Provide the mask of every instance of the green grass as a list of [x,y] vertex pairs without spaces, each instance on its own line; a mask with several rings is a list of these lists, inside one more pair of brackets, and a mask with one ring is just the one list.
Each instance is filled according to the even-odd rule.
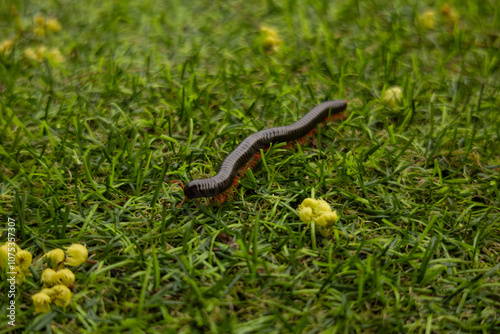
[[[500,8],[496,1],[450,1],[460,15],[456,25],[447,24],[439,10],[446,2],[398,1],[257,1],[201,1],[191,4],[181,1],[34,1],[0,0],[0,39],[16,37],[15,7],[26,31],[18,36],[12,53],[0,56],[0,219],[4,242],[8,216],[16,220],[18,244],[33,254],[32,274],[16,294],[18,332],[90,333],[131,332],[236,333],[492,333],[500,331],[500,192],[500,73],[499,54]],[[261,163],[242,182],[232,202],[208,206],[188,202],[176,210],[183,196],[178,185],[169,183],[214,175],[223,159],[246,136],[264,128],[292,123],[321,101],[340,98],[349,100],[348,117],[344,122],[324,125],[312,143],[290,150],[278,145],[267,151]],[[39,291],[44,251],[74,243],[85,243],[95,263],[76,267],[76,292],[69,307],[34,316],[31,295]],[[311,224],[301,222],[295,210],[305,197],[325,198],[339,214],[338,230],[354,238],[324,239]],[[41,39],[29,32],[34,14],[57,17],[64,29]],[[50,61],[28,63],[22,56],[26,47],[58,48],[66,59],[61,65]],[[395,114],[379,101],[384,88],[396,85],[403,87],[405,104]],[[259,24],[275,28],[283,42],[278,52],[271,53],[262,45]],[[433,8],[438,16],[434,30],[418,25],[418,14]],[[3,275],[0,283],[1,309],[5,311],[8,285]],[[12,331],[2,310],[0,334]]]

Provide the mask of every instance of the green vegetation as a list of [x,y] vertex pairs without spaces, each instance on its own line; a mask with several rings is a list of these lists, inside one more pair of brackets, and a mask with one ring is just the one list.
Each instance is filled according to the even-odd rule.
[[[305,1],[44,1],[0,0],[0,43],[11,40],[0,48],[0,229],[5,242],[8,217],[16,220],[18,245],[34,254],[31,272],[16,294],[18,330],[23,332],[86,333],[157,332],[212,333],[489,333],[500,332],[500,168],[500,7],[496,0],[474,1]],[[262,162],[242,180],[234,199],[219,206],[191,201],[176,209],[183,196],[179,185],[170,183],[214,175],[225,156],[247,135],[268,127],[289,124],[326,99],[348,99],[347,119],[323,125],[312,142],[289,150],[279,144],[266,151]],[[44,252],[74,243],[87,244],[91,261],[75,269],[76,285],[70,306],[35,315],[31,295],[39,291]],[[307,197],[324,198],[338,214],[336,238],[325,239],[314,224],[301,222],[295,208]],[[401,86],[402,101],[387,108],[379,97],[390,87]],[[1,310],[8,304],[6,276],[0,276]],[[39,15],[60,21],[61,31],[43,26]],[[2,310],[0,333],[12,331]]]

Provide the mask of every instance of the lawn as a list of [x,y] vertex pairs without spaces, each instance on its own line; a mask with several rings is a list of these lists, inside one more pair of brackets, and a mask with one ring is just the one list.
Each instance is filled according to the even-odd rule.
[[[500,7],[497,0],[474,1],[290,0],[242,1],[53,1],[0,0],[0,244],[9,239],[9,222],[15,222],[15,242],[34,257],[23,282],[11,299],[7,273],[0,275],[0,332],[99,333],[500,333]],[[176,208],[185,195],[178,183],[215,175],[223,159],[247,136],[266,128],[291,124],[322,101],[345,98],[349,103],[343,119],[324,123],[312,139],[292,147],[272,145],[255,168],[247,171],[232,199],[222,204],[191,200]],[[68,306],[58,306],[53,300],[49,312],[38,312],[31,297],[42,290],[41,274],[49,265],[46,252],[76,244],[87,246],[89,261],[70,268],[76,277]],[[296,210],[306,197],[325,200],[339,215],[330,235],[324,237],[315,221],[302,222]],[[382,98],[391,87],[401,87],[396,104]],[[15,327],[9,325],[6,308],[15,300]]]

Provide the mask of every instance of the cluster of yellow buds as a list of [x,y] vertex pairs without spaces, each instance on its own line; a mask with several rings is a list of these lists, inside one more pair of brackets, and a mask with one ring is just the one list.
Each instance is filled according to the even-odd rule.
[[[64,62],[64,57],[61,53],[58,48],[49,48],[44,45],[40,45],[36,46],[28,46],[23,51],[23,56],[25,61],[30,64],[36,63],[40,63],[47,60],[54,65]],[[41,38],[45,38],[50,33],[57,33],[61,31],[62,27],[59,21],[55,18],[48,18],[38,13],[33,19],[33,24],[32,33]],[[18,33],[15,38],[7,38],[0,42],[0,56],[4,55],[5,56],[11,53],[18,41],[23,36],[22,32],[25,30],[18,19]]]
[[[450,26],[454,26],[458,22],[459,18],[459,14],[457,10],[453,6],[448,3],[446,3],[441,6],[439,13],[440,15],[440,19]],[[427,9],[417,16],[417,23],[426,28],[427,29],[434,29],[436,25],[436,21],[438,20],[438,15],[434,9]]]
[[60,307],[66,308],[70,304],[72,296],[71,292],[67,286],[60,284],[54,286],[50,288],[46,288],[32,296],[32,299],[35,306],[35,313],[41,313],[50,312],[51,308],[50,304],[52,303]]
[[261,26],[260,29],[260,33],[262,37],[262,44],[267,51],[272,52],[274,53],[279,51],[280,46],[282,43],[282,41],[279,36],[277,31],[273,28],[266,26]]
[[10,53],[12,51],[14,43],[12,39],[6,39],[1,42],[0,43],[0,55],[6,54],[4,55],[6,55]]
[[45,37],[47,33],[57,33],[61,31],[62,27],[58,20],[55,18],[47,18],[40,14],[37,14],[34,18],[34,24],[33,33],[40,37]]
[[330,236],[333,232],[334,228],[334,224],[338,221],[338,216],[336,211],[332,211],[331,207],[326,201],[322,200],[318,200],[310,198],[306,198],[298,208],[297,212],[300,218],[304,222],[308,222],[315,221],[321,234],[325,237]]
[[83,245],[79,244],[72,244],[71,246],[67,247],[65,252],[63,249],[54,249],[50,251],[46,254],[46,257],[50,262],[51,267],[56,270],[60,268],[65,264],[72,266],[77,266],[83,263],[87,260],[88,256],[88,252],[87,248]]
[[25,281],[26,275],[30,275],[29,268],[32,262],[32,256],[30,252],[21,249],[16,243],[12,242],[8,242],[0,246],[0,267],[3,269],[8,271],[13,276],[15,276],[16,285],[20,285]]
[[64,265],[77,266],[87,261],[88,255],[88,251],[85,246],[78,244],[73,244],[64,250],[59,248],[51,250],[45,255],[49,265],[53,268],[48,268],[43,271],[41,279],[44,289],[31,297],[33,301],[36,313],[43,313],[51,310],[50,304],[52,303],[60,307],[66,307],[70,304],[72,295],[69,288],[74,288],[75,276],[71,270],[66,268],[62,268]]
[[58,49],[56,48],[47,49],[47,46],[41,45],[35,49],[29,47],[24,50],[24,55],[25,59],[29,61],[42,62],[46,59],[50,60],[56,63],[60,63],[64,61],[64,58]]

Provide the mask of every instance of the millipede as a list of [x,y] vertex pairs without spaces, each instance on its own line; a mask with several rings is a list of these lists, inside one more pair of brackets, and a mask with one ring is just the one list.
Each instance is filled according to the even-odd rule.
[[215,176],[207,178],[193,180],[183,186],[182,182],[176,180],[171,182],[179,183],[183,189],[185,196],[183,200],[178,206],[182,205],[186,199],[193,199],[206,197],[211,198],[222,203],[229,197],[228,192],[232,194],[231,187],[237,185],[239,179],[249,168],[253,168],[261,158],[260,153],[260,149],[266,149],[272,144],[287,142],[291,143],[307,137],[313,134],[318,124],[338,117],[347,107],[347,100],[333,100],[331,101],[326,101],[318,105],[311,110],[299,120],[290,125],[275,127],[257,132],[249,136],[245,139],[223,160],[218,172]]

